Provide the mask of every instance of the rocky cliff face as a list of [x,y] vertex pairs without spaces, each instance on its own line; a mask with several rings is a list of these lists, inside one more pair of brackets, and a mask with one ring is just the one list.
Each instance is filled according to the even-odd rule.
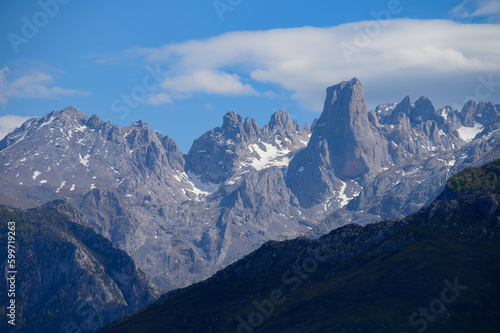
[[[0,215],[2,239],[6,239],[8,221],[15,221],[17,246],[16,259],[17,264],[16,289],[17,320],[16,329],[25,332],[92,332],[115,318],[134,311],[155,299],[159,294],[157,287],[151,284],[147,277],[124,251],[116,249],[111,242],[90,228],[87,218],[64,201],[53,201],[41,207],[25,211],[21,211],[0,205]],[[9,302],[6,293],[1,293],[0,299],[2,303],[1,312],[6,313],[5,305]],[[6,245],[1,247],[2,267],[7,267]],[[0,327],[8,331],[6,320],[2,320]]]
[[[348,203],[353,196],[357,196],[348,206],[337,211],[332,217],[336,224],[328,223],[316,226],[322,230],[318,234],[326,232],[332,228],[353,221],[374,221],[384,218],[401,217],[414,211],[431,201],[443,187],[446,179],[456,172],[474,163],[491,161],[498,156],[497,139],[499,135],[497,131],[500,107],[489,103],[468,102],[460,112],[447,107],[437,110],[425,96],[412,103],[408,95],[399,103],[382,105],[367,113],[362,87],[357,79],[327,88],[327,96],[323,113],[312,129],[313,133],[309,145],[291,160],[288,171],[287,184],[303,207],[311,207],[323,202],[329,202],[332,197],[346,196]],[[317,184],[313,190],[308,184]]]
[[327,93],[324,110],[315,127],[315,139],[320,137],[328,142],[329,151],[333,169],[341,179],[355,179],[371,171],[379,170],[385,157],[382,147],[376,146],[380,141],[372,131],[368,117],[363,89],[359,80],[354,79],[326,89]]
[[[363,89],[358,78],[327,88],[327,95],[323,112],[313,129],[313,134],[307,148],[298,154],[290,164],[287,183],[305,207],[324,202],[343,186],[340,180],[355,180],[370,172],[377,172],[383,164],[387,164],[387,146],[383,144],[379,132],[372,132],[372,126],[369,121]],[[320,189],[311,190],[309,184],[320,184]]]
[[222,127],[211,130],[195,140],[186,158],[186,169],[199,177],[202,182],[206,183],[219,184],[244,170],[255,169],[259,170],[272,165],[285,166],[296,151],[306,146],[309,140],[310,132],[307,126],[302,130],[297,122],[293,124],[288,114],[282,111],[277,111],[271,118],[269,124],[260,129],[255,121],[247,118],[243,121],[242,117],[233,112],[229,112],[224,116]]
[[[428,195],[440,191],[450,176],[469,166],[478,166],[493,160],[500,158],[498,120],[500,113],[500,106],[489,105],[492,110],[487,117],[482,116],[488,104],[482,102],[478,107],[472,102],[467,103],[460,112],[447,107],[434,112],[432,119],[420,124],[412,125],[400,109],[407,109],[401,105],[410,105],[407,97],[394,108],[393,114],[398,112],[398,118],[404,121],[404,125],[387,126],[388,120],[395,117],[382,116],[380,122],[388,134],[388,138],[395,149],[389,151],[393,161],[393,165],[383,170],[361,191],[360,195],[353,200],[344,208],[336,212],[326,220],[323,231],[350,221],[377,221],[384,218],[400,218],[431,202],[436,195]],[[409,108],[410,114],[415,106]],[[405,138],[401,142],[397,138]],[[484,124],[496,124],[484,126]],[[394,144],[400,142],[404,144]]]

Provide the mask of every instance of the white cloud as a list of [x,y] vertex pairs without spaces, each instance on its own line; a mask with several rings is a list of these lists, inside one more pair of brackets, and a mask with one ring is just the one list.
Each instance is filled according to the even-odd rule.
[[[249,95],[272,96],[270,92],[258,89],[264,84],[268,90],[270,85],[288,92],[305,108],[321,111],[325,87],[357,76],[365,85],[365,92],[370,91],[374,102],[378,99],[403,97],[409,93],[435,95],[443,99],[473,93],[478,76],[482,74],[493,74],[496,81],[500,81],[500,44],[500,26],[488,24],[464,24],[442,20],[419,20],[400,19],[389,21],[367,21],[326,28],[307,27],[261,31],[232,32],[206,39],[166,45],[158,48],[135,49],[138,55],[145,56],[148,63],[167,67],[169,75],[160,85],[163,94],[172,99],[185,98],[197,93],[220,95]],[[351,53],[342,50],[341,45],[348,45]]]
[[500,13],[500,0],[465,0],[454,8],[451,13],[456,17],[463,18],[468,18],[487,17],[494,20],[498,20]]
[[0,104],[7,104],[9,99],[14,98],[52,99],[55,99],[64,96],[90,95],[90,92],[62,88],[58,86],[53,86],[54,78],[47,72],[39,70],[33,70],[26,74],[20,75],[14,78],[10,78],[9,71],[10,73],[9,67],[6,66],[0,69]]
[[10,133],[14,130],[19,127],[26,121],[32,117],[24,117],[13,115],[6,115],[4,116],[0,116],[0,140],[2,140],[6,135]]
[[148,95],[148,96],[145,102],[146,104],[157,105],[164,104],[166,103],[171,104],[172,102],[172,98],[165,93],[163,92],[158,94]]
[[199,70],[191,70],[188,74],[182,75],[172,78],[167,78],[161,83],[161,87],[169,91],[174,91],[181,94],[186,94],[198,92],[221,95],[252,95],[258,93],[248,84],[242,84],[240,75],[232,74],[205,69]]

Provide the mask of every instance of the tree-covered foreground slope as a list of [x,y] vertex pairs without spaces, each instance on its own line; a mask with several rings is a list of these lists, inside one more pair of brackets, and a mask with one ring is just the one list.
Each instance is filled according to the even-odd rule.
[[442,195],[435,201],[418,212],[401,220],[390,220],[365,226],[349,225],[335,230],[316,240],[303,238],[282,242],[268,242],[254,252],[201,283],[165,294],[157,301],[131,316],[123,318],[98,332],[425,332],[497,332],[500,325],[500,193],[499,174],[500,159],[483,167],[466,169],[451,179]]

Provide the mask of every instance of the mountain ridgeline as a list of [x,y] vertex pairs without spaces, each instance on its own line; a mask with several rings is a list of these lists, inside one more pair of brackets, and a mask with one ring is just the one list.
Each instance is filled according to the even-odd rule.
[[[145,275],[149,282],[163,292],[185,287],[208,278],[271,240],[281,241],[304,237],[317,237],[350,223],[364,225],[386,219],[400,219],[431,203],[444,189],[447,179],[466,168],[481,165],[500,158],[500,105],[470,101],[460,111],[447,107],[436,109],[428,98],[421,97],[413,103],[408,96],[398,103],[387,103],[368,112],[361,82],[356,78],[327,88],[323,113],[310,127],[292,121],[288,113],[279,111],[272,115],[268,124],[261,127],[253,120],[229,111],[223,118],[221,126],[210,130],[196,139],[188,153],[184,155],[173,139],[153,131],[142,120],[121,128],[94,115],[90,117],[74,107],[51,112],[41,118],[32,118],[0,141],[0,204],[19,210],[33,209],[49,202],[62,200],[86,218],[74,220],[107,240],[117,249],[124,251]],[[91,327],[82,321],[78,329],[87,333]],[[113,308],[96,299],[97,308]],[[135,305],[130,305],[123,311],[133,311]],[[122,315],[116,311],[105,318]],[[462,185],[460,191],[472,190]],[[98,296],[89,295],[89,302]],[[41,271],[41,276],[53,273]]]
[[[389,220],[365,226],[351,224],[337,229],[316,240],[302,238],[281,242],[268,242],[256,251],[226,268],[204,282],[163,295],[160,299],[131,316],[120,319],[98,332],[117,332],[162,331],[168,328],[168,332],[410,332],[418,331],[439,332],[494,332],[500,326],[500,318],[497,311],[500,306],[500,183],[496,177],[487,184],[477,180],[492,174],[499,175],[500,160],[478,168],[468,168],[450,181],[440,198],[416,213],[401,220]],[[466,192],[456,191],[456,179],[465,180],[460,184],[470,189]]]

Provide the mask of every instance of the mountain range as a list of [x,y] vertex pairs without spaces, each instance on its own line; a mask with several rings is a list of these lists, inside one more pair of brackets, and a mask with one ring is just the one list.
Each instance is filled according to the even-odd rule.
[[[233,111],[224,116],[221,127],[210,130],[195,140],[187,155],[181,152],[173,139],[153,131],[141,120],[121,129],[94,116],[89,117],[74,107],[49,113],[42,118],[32,118],[0,141],[0,203],[15,211],[33,209],[49,202],[64,202],[84,217],[74,221],[110,241],[113,247],[131,257],[136,267],[129,272],[144,272],[149,288],[143,299],[156,296],[156,285],[162,293],[184,287],[208,278],[218,271],[257,249],[269,240],[279,241],[304,236],[315,238],[349,223],[367,224],[386,219],[401,218],[417,211],[434,200],[444,188],[448,178],[466,167],[477,166],[500,158],[497,140],[500,135],[500,105],[470,101],[460,111],[447,107],[437,110],[425,96],[412,103],[408,95],[401,102],[381,105],[368,112],[361,82],[357,78],[327,88],[323,113],[310,127],[293,122],[285,111],[276,112],[265,127],[260,128],[254,119],[244,119]],[[128,311],[135,310],[139,303],[129,304]],[[114,316],[109,316],[98,323],[105,324]],[[85,333],[89,326],[78,326]]]
[[161,298],[134,314],[122,318],[97,332],[246,332],[495,332],[499,326],[500,288],[500,159],[479,168],[469,168],[451,178],[445,189],[437,199],[417,212],[401,220],[387,220],[365,226],[351,224],[334,230],[318,239],[299,238],[282,242],[270,241],[251,254],[222,270],[209,279],[189,287],[164,294]]

